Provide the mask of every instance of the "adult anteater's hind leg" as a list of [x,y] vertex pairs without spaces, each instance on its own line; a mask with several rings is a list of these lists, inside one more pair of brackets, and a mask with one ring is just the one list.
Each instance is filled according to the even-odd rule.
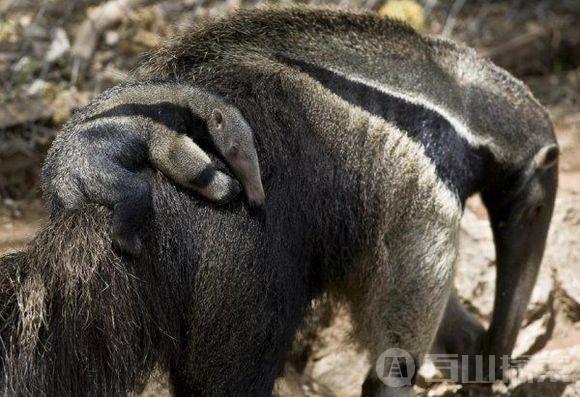
[[381,242],[374,257],[369,257],[361,268],[365,271],[349,288],[352,313],[356,335],[362,344],[368,348],[372,367],[363,387],[363,396],[400,396],[413,395],[413,387],[416,373],[435,336],[451,288],[456,251],[455,230],[440,228],[432,231],[426,226],[413,228],[390,241]]
[[[296,331],[300,324],[304,307],[292,306],[274,309],[271,301],[256,305],[246,303],[241,299],[238,306],[232,306],[229,313],[217,308],[213,318],[207,317],[206,329],[201,329],[199,325],[193,327],[188,334],[191,344],[171,372],[171,380],[175,397],[198,396],[210,397],[239,396],[271,397],[275,379],[279,376],[280,366],[289,350]],[[257,290],[265,290],[269,288],[261,285]],[[215,292],[225,292],[219,289]]]
[[191,318],[185,326],[183,338],[187,345],[172,375],[177,396],[199,392],[201,396],[270,396],[282,362],[292,343],[296,329],[300,326],[308,302],[301,258],[287,247],[281,248],[289,240],[259,233],[257,221],[250,220],[230,228],[221,227],[223,220],[237,216],[225,212],[222,219],[216,218],[215,227],[208,228],[204,240],[209,241],[227,241],[235,236],[237,243],[235,248],[215,250],[211,244],[201,246],[199,268],[194,284],[191,308]]

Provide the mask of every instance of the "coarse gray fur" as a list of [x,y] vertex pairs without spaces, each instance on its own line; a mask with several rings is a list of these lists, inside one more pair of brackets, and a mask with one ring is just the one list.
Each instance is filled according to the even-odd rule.
[[105,92],[70,120],[59,134],[48,153],[42,175],[43,190],[51,213],[79,208],[88,201],[104,205],[114,210],[113,227],[116,245],[126,252],[137,256],[141,249],[139,230],[144,218],[151,215],[150,164],[164,173],[167,177],[185,187],[193,189],[211,201],[224,204],[237,196],[241,189],[238,183],[225,173],[216,169],[208,155],[198,144],[206,150],[212,150],[224,160],[243,184],[251,206],[263,208],[264,195],[252,130],[237,109],[220,98],[190,84],[171,82],[146,81],[126,84]]

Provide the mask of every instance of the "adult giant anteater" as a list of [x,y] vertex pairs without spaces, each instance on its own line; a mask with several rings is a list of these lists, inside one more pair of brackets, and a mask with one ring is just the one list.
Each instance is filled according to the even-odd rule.
[[[110,248],[108,220],[101,209],[87,208],[73,214],[59,214],[25,251],[3,259],[8,287],[3,289],[7,326],[3,329],[5,388],[19,394],[29,390],[50,394],[121,394],[129,390],[157,364],[171,371],[177,395],[269,395],[277,369],[310,300],[325,291],[350,306],[357,340],[369,350],[372,361],[391,346],[407,350],[417,365],[432,343],[450,291],[462,200],[482,187],[482,171],[489,167],[499,179],[497,186],[518,187],[505,203],[501,190],[485,191],[488,203],[505,222],[496,224],[499,233],[530,223],[540,247],[532,251],[532,263],[539,263],[555,190],[553,136],[547,115],[523,87],[469,52],[446,43],[428,40],[402,25],[368,16],[335,11],[252,11],[190,31],[159,51],[147,69],[166,77],[190,78],[236,104],[254,131],[267,199],[268,216],[264,223],[256,222],[239,203],[214,209],[155,177],[154,212],[144,243],[146,251],[139,263],[119,257]],[[294,50],[295,33],[309,37],[310,43],[323,41],[317,34],[328,34],[330,54],[343,48],[351,55],[365,47],[385,50],[384,37],[403,38],[427,53],[406,54],[435,68],[457,98],[446,110],[412,90],[407,97],[394,89],[375,87],[380,101],[395,101],[396,108],[409,103],[416,106],[394,115],[353,100],[340,88],[361,80],[333,71],[330,75]],[[500,144],[489,144],[489,114],[504,122],[520,118],[540,132],[511,156],[501,151],[509,137],[525,134],[518,124],[500,137]],[[477,64],[493,84],[487,85],[436,58]],[[535,277],[536,268],[524,271],[525,286],[516,288],[517,314]],[[453,172],[458,152],[480,166],[466,172]],[[437,127],[434,139],[402,116],[410,115]],[[455,85],[454,70],[476,92],[466,100]],[[448,138],[463,150],[425,151],[428,137],[439,148]],[[522,204],[517,218],[505,217],[514,199]],[[510,260],[522,264],[521,251],[506,246]],[[402,388],[384,388],[387,394],[410,394],[410,385]],[[492,98],[514,106],[505,111],[490,105]],[[263,38],[273,46],[282,50],[268,51]],[[509,104],[505,92],[519,101]],[[361,40],[349,44],[348,35]],[[458,118],[462,110],[472,117]]]

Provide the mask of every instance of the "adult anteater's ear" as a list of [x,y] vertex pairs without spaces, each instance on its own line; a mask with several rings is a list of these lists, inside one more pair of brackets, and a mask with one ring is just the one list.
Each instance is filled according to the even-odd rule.
[[559,147],[555,144],[548,144],[540,149],[535,155],[533,160],[533,164],[536,169],[547,169],[555,165],[558,159],[559,155]]

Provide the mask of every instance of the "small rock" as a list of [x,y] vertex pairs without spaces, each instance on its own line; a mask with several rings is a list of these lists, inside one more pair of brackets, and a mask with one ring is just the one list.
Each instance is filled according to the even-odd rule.
[[27,27],[24,32],[25,36],[30,39],[35,40],[45,40],[48,36],[48,31],[43,27],[38,24],[33,22],[33,23],[28,26]]
[[552,333],[555,323],[554,313],[553,310],[549,310],[540,318],[534,321],[524,328],[520,330],[513,353],[513,357],[519,357],[536,353],[537,352],[546,345]]
[[13,71],[17,73],[22,81],[29,79],[30,76],[40,69],[41,65],[37,60],[29,56],[23,56],[17,63],[13,65]]
[[404,21],[414,28],[416,29],[420,29],[424,28],[425,22],[425,17],[423,7],[414,0],[390,0],[380,8],[378,12],[381,17],[388,17]]
[[542,262],[534,289],[532,293],[524,319],[524,326],[535,319],[546,314],[552,307],[552,296],[555,289],[553,276],[552,275],[552,269],[544,258]]
[[567,385],[566,387],[561,395],[561,397],[578,397],[580,394],[580,380]]
[[127,73],[114,67],[115,66],[108,65],[102,72],[98,74],[97,79],[99,84],[99,88],[103,90],[126,81],[130,79],[130,75]]
[[459,394],[462,388],[462,386],[458,384],[443,383],[439,383],[433,387],[428,390],[426,395],[429,397],[439,397],[448,396],[452,395]]
[[36,79],[29,87],[27,90],[27,94],[31,96],[43,95],[45,92],[49,90],[52,85],[52,84],[44,80],[40,79]]
[[116,45],[119,42],[120,36],[118,32],[113,30],[110,30],[105,33],[105,42],[108,46],[112,47]]
[[139,29],[133,38],[134,42],[143,46],[147,48],[154,48],[159,44],[161,39],[159,35],[145,30]]
[[48,50],[45,56],[45,61],[49,63],[53,63],[63,57],[69,50],[71,46],[66,32],[63,28],[59,27],[54,29],[52,41]]
[[16,207],[17,204],[15,200],[8,198],[7,198],[3,200],[3,205],[7,207],[12,208]]
[[86,92],[78,91],[74,88],[58,93],[51,105],[53,112],[52,118],[54,123],[58,124],[62,124],[70,118],[72,110],[79,108],[87,104],[90,98],[90,94]]
[[418,377],[425,381],[427,383],[435,379],[439,379],[441,376],[441,374],[432,361],[427,358],[421,366],[419,370]]
[[19,22],[20,27],[24,29],[28,28],[31,24],[33,19],[32,16],[33,15],[27,14],[20,16],[18,23]]

